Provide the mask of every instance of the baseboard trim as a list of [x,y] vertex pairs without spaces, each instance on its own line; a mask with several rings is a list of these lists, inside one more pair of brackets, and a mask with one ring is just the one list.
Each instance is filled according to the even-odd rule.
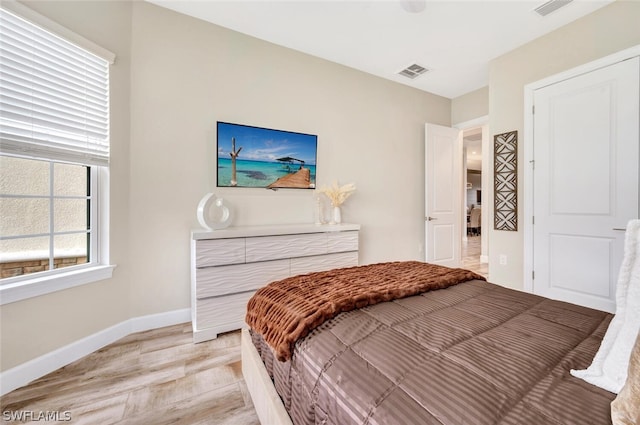
[[85,356],[130,334],[192,321],[190,308],[132,318],[74,342],[51,352],[0,373],[0,397],[64,366],[69,364]]

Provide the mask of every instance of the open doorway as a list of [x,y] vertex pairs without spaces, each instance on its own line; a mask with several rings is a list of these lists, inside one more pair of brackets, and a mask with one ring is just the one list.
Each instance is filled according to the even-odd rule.
[[461,264],[463,268],[469,269],[486,277],[488,276],[488,264],[486,260],[487,256],[483,249],[483,244],[486,248],[487,229],[486,225],[487,221],[488,209],[483,203],[483,190],[487,180],[487,176],[483,176],[483,139],[483,127],[473,127],[463,130],[463,167],[464,183],[463,194],[464,198],[462,204],[464,209],[463,214],[465,218],[462,235],[462,247]]
[[[488,134],[488,115],[480,118],[454,125],[453,128],[427,123],[425,129],[425,261],[452,267],[463,267],[478,272],[488,278],[488,230],[489,216],[488,201],[491,197],[490,177],[491,171],[487,167],[490,162],[490,153],[491,147]],[[468,141],[479,140],[476,150],[468,150],[470,156],[480,156],[478,167],[468,167],[478,169],[481,182],[476,191],[469,195],[472,203],[487,210],[480,218],[481,223],[474,232],[478,237],[469,241],[470,231],[467,235],[467,191],[466,187],[467,159],[467,149],[463,148],[465,137]],[[486,172],[482,174],[483,164]]]

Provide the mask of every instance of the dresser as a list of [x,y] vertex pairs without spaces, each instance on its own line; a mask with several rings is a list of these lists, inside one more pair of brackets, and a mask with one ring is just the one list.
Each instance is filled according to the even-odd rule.
[[299,224],[295,225],[241,226],[212,231],[199,230],[191,232],[191,302],[193,337],[196,343],[215,338],[221,333],[245,327],[246,304],[257,289],[273,281],[300,274],[358,265],[358,241],[360,225],[354,224],[326,225]]

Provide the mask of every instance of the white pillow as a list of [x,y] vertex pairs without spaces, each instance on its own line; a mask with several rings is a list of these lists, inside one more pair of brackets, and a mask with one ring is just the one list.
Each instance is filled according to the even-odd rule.
[[622,388],[627,377],[628,365],[634,342],[640,328],[640,220],[633,220],[628,223],[625,238],[625,252],[617,283],[616,294],[616,312],[602,341],[601,345],[590,366],[584,370],[571,370],[572,375],[611,392],[618,394]]

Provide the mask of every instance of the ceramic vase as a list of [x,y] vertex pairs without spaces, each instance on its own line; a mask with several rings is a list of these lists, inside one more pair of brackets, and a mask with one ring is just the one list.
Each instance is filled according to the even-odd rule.
[[341,222],[341,210],[339,206],[335,206],[333,207],[332,216],[332,224],[340,224]]

